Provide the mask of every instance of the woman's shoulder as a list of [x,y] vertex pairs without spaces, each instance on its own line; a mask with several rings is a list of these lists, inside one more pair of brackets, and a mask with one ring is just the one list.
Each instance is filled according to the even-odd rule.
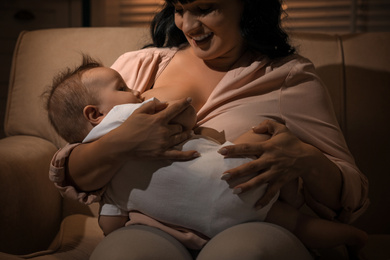
[[171,48],[164,48],[152,47],[148,47],[139,50],[133,51],[128,52],[123,54],[122,56],[128,57],[135,56],[143,57],[156,56],[156,55],[161,56],[171,56],[175,54],[178,50],[179,49],[175,47]]
[[300,82],[311,81],[318,81],[319,79],[314,65],[309,59],[298,54],[293,54],[286,57],[278,58],[270,61],[268,65],[267,71],[271,71],[277,73],[284,78],[284,86],[287,87],[292,86],[299,85]]
[[278,58],[270,61],[270,66],[271,66],[275,69],[286,69],[290,71],[293,70],[312,70],[314,67],[313,63],[308,59],[298,54],[291,54],[291,55],[284,57]]
[[154,82],[154,78],[158,76],[161,72],[169,63],[177,52],[177,48],[147,48],[139,50],[125,53],[120,56],[114,63],[111,67],[113,69],[120,73],[122,77],[129,87],[136,89],[142,92],[148,89],[152,86]]

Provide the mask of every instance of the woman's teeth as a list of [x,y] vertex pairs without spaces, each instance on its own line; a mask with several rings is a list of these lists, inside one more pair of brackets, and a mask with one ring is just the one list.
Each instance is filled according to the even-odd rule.
[[197,41],[201,41],[212,35],[212,33],[209,33],[201,36],[193,37],[193,40]]

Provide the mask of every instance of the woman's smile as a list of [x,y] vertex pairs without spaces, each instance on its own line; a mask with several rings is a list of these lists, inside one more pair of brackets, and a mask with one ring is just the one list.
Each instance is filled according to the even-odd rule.
[[193,36],[192,39],[193,40],[195,44],[199,45],[203,43],[207,42],[212,39],[213,33],[211,32],[209,33],[198,36]]

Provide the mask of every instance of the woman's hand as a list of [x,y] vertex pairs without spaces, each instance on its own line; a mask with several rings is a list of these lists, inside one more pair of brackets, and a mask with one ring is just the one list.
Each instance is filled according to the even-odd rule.
[[119,127],[111,131],[99,139],[93,142],[79,145],[71,152],[68,162],[68,169],[70,177],[77,187],[82,190],[89,191],[98,189],[106,185],[126,161],[137,159],[160,159],[187,160],[200,156],[196,151],[178,151],[171,148],[176,145],[182,142],[190,137],[190,130],[183,131],[181,124],[171,123],[171,120],[187,109],[190,105],[192,99],[183,99],[178,101],[167,104],[156,101],[149,102],[138,109]]
[[234,193],[239,193],[244,192],[256,186],[268,183],[268,187],[266,193],[258,201],[255,206],[259,208],[266,205],[284,185],[311,171],[311,166],[310,159],[313,153],[313,147],[301,141],[295,136],[282,124],[268,120],[253,128],[254,132],[260,134],[270,134],[271,138],[264,142],[240,144],[224,147],[219,152],[226,157],[249,156],[256,156],[257,159],[225,172],[222,179],[227,180],[232,180],[259,172],[259,174],[249,180],[234,187]]
[[132,148],[128,150],[128,155],[132,157],[142,158],[157,159],[188,160],[198,156],[197,151],[180,151],[171,149],[175,146],[188,139],[191,134],[191,129],[183,129],[183,126],[177,122],[176,118],[181,115],[186,116],[192,111],[191,106],[191,98],[186,98],[168,104],[159,102],[158,100],[146,104],[135,111],[122,126],[117,135],[122,140],[122,145],[126,150],[126,146]]

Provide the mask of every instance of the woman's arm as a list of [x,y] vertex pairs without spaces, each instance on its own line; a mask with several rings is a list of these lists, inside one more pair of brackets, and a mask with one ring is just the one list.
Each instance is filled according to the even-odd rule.
[[190,131],[183,131],[182,126],[178,124],[171,124],[171,120],[187,109],[191,102],[190,98],[171,103],[168,107],[164,103],[150,102],[137,110],[119,127],[110,132],[95,142],[79,145],[70,154],[67,165],[68,175],[77,188],[86,191],[91,191],[99,189],[108,183],[116,172],[128,159],[141,158],[157,159],[160,158],[180,160],[187,160],[196,157],[197,153],[194,151],[183,152],[169,149],[190,137]]
[[323,217],[331,219],[336,218],[344,222],[350,222],[363,212],[368,204],[367,194],[368,186],[366,177],[359,171],[349,151],[334,114],[331,102],[326,89],[318,78],[311,63],[302,59],[294,65],[279,92],[279,98],[278,109],[280,114],[278,118],[284,125],[271,121],[266,121],[254,130],[259,133],[268,133],[272,135],[270,140],[260,143],[243,144],[231,147],[225,147],[222,152],[228,156],[247,155],[257,155],[258,159],[248,164],[228,171],[231,176],[249,174],[259,171],[259,175],[243,185],[242,190],[247,190],[253,186],[268,182],[269,186],[267,193],[258,203],[264,206],[279,188],[299,176],[303,180],[305,199],[310,207]]

